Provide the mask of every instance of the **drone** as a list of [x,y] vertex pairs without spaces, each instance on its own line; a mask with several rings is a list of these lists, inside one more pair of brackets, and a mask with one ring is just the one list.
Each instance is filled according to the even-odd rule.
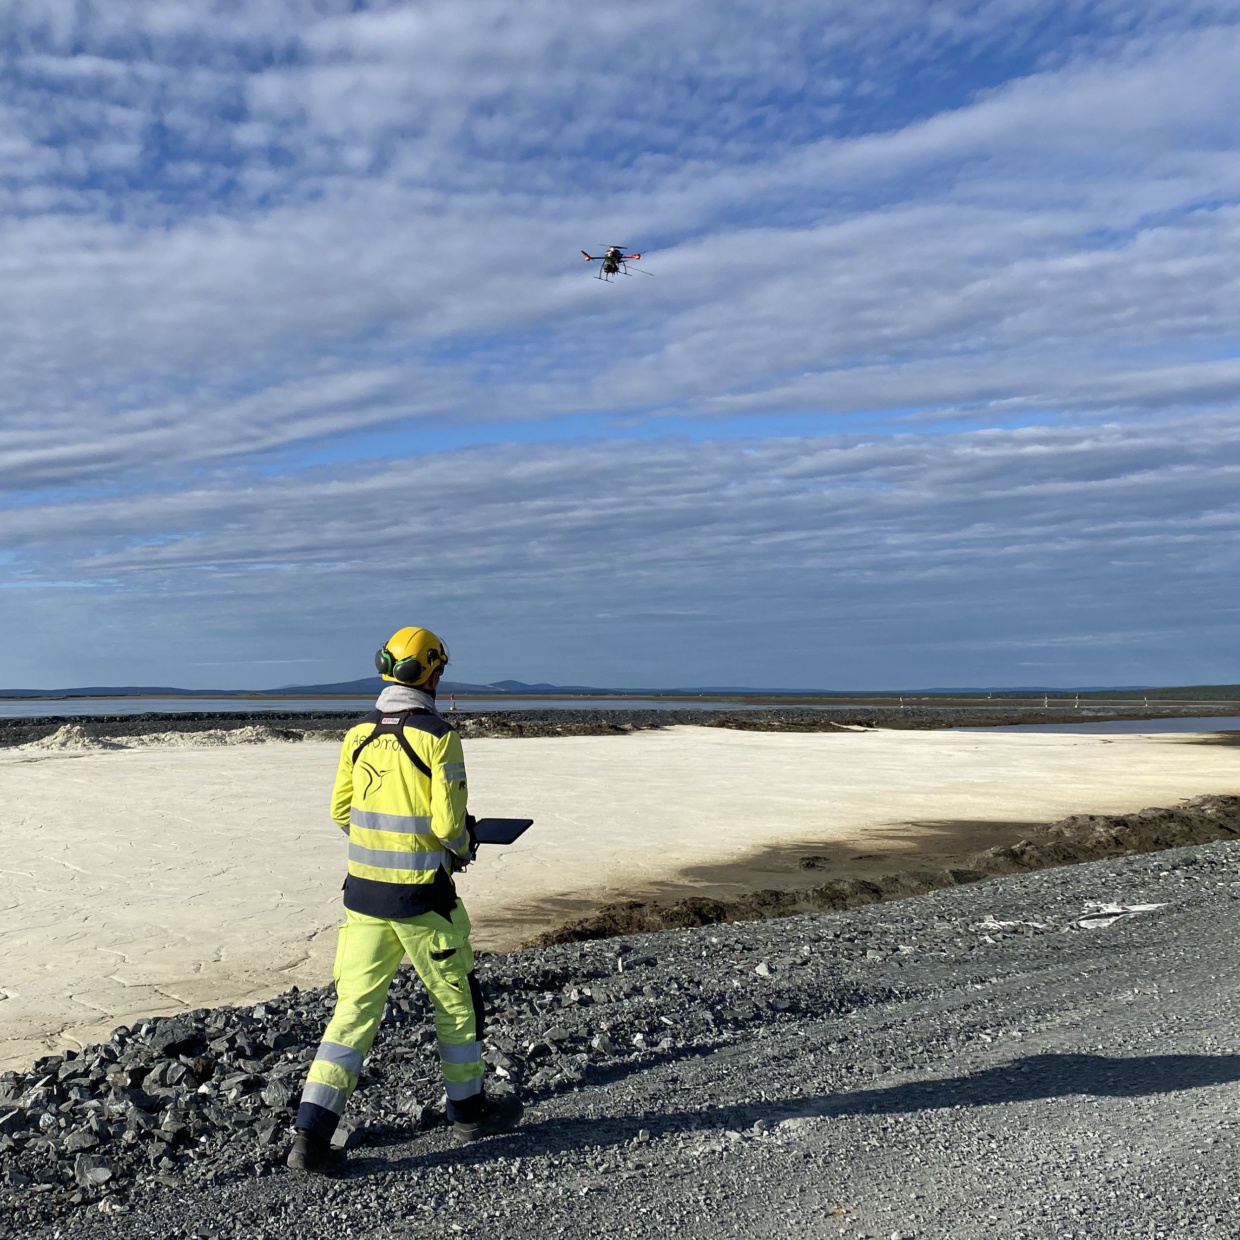
[[[628,262],[640,260],[642,255],[638,253],[625,254],[626,247],[618,245],[608,245],[603,256],[593,256],[585,251],[581,251],[586,262],[601,261],[602,267],[594,278],[611,282],[614,275],[619,274],[632,275],[627,266]],[[642,270],[642,274],[653,275],[648,271]]]

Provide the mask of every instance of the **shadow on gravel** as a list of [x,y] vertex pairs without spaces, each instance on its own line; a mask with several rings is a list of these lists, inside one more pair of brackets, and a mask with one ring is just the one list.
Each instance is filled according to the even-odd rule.
[[751,1127],[759,1119],[773,1125],[785,1120],[891,1114],[1030,1101],[1077,1095],[1130,1098],[1156,1095],[1240,1081],[1240,1055],[1170,1055],[1118,1058],[1085,1054],[1041,1054],[966,1076],[918,1081],[848,1093],[635,1117],[578,1118],[529,1123],[509,1136],[489,1140],[472,1149],[433,1150],[389,1161],[379,1157],[356,1157],[350,1166],[349,1177],[458,1164],[464,1161],[483,1163],[502,1157],[553,1155],[581,1148],[620,1145],[639,1137],[643,1128],[656,1138],[697,1131],[706,1134]]
[[829,1117],[840,1115],[890,1113],[1037,1100],[1076,1095],[1107,1097],[1141,1097],[1240,1081],[1240,1055],[1170,1055],[1117,1058],[1086,1054],[1045,1054],[1028,1057],[966,1076],[914,1082],[810,1100],[787,1108],[788,1114]]

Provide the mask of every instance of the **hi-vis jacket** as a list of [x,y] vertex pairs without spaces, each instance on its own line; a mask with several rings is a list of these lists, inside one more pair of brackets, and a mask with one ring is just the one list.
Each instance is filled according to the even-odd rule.
[[429,711],[376,712],[345,735],[332,797],[331,816],[349,836],[349,857],[344,902],[348,909],[378,917],[410,917],[433,911],[447,914],[457,903],[451,876],[452,855],[463,861],[470,859],[470,840],[466,820],[467,784],[460,737],[443,718]]

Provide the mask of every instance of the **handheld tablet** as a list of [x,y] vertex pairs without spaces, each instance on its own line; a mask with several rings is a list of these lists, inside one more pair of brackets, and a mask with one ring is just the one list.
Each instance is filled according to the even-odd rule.
[[533,819],[495,818],[481,818],[476,820],[474,827],[474,837],[478,844],[508,845],[518,839],[533,823]]

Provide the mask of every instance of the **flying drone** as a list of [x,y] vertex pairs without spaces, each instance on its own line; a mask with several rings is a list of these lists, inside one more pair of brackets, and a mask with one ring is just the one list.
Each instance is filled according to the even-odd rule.
[[[613,276],[617,274],[632,275],[627,266],[629,262],[640,260],[642,255],[638,253],[625,254],[625,247],[617,245],[608,245],[603,256],[593,256],[583,250],[581,252],[586,262],[600,261],[602,265],[595,278],[611,282]],[[649,271],[642,270],[642,274],[652,275]]]

